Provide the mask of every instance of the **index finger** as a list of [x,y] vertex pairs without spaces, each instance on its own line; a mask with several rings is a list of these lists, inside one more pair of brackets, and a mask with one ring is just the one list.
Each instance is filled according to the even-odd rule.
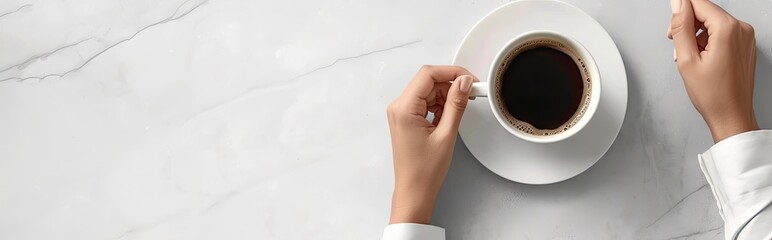
[[[730,16],[725,10],[710,1],[706,0],[690,0],[696,19],[700,22],[706,23],[711,20],[721,21],[724,19],[716,19],[721,17]],[[709,25],[704,27],[709,28]]]
[[732,33],[726,30],[731,27],[732,21],[735,18],[732,16],[719,6],[707,0],[691,0],[694,13],[697,20],[703,23],[708,35],[708,40],[710,46],[720,46],[718,47],[712,47],[711,49],[705,48],[705,51],[727,51],[731,49],[724,46],[726,41],[732,37]]
[[436,83],[448,83],[463,75],[472,75],[469,71],[462,67],[458,66],[452,66],[448,65],[440,66],[424,65],[409,84],[403,93],[421,98],[428,96]]

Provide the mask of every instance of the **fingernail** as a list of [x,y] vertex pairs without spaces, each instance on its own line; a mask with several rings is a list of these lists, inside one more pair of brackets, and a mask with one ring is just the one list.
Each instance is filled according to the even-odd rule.
[[677,61],[677,56],[676,49],[674,49],[673,52],[673,57],[674,61]]
[[470,90],[473,83],[473,77],[466,75],[465,76],[461,76],[459,79],[460,83],[460,91],[464,93],[468,93]]
[[673,14],[679,13],[681,11],[682,1],[684,0],[671,0],[671,9]]

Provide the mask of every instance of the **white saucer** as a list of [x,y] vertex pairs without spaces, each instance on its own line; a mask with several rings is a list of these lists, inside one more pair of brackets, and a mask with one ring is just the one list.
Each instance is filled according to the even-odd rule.
[[509,41],[521,33],[534,30],[550,30],[559,32],[578,40],[593,56],[601,73],[602,89],[599,106],[591,121],[580,132],[568,139],[559,142],[547,144],[539,144],[527,142],[512,135],[501,126],[494,117],[487,100],[481,99],[470,101],[464,114],[459,130],[462,140],[474,156],[485,166],[496,174],[513,181],[528,184],[547,184],[559,182],[573,177],[588,169],[602,157],[614,141],[621,127],[627,107],[627,80],[623,62],[615,43],[599,23],[578,8],[559,1],[537,0],[524,0],[510,3],[497,8],[482,19],[470,30],[456,53],[453,64],[465,67],[483,81],[487,81],[489,69],[498,51]]

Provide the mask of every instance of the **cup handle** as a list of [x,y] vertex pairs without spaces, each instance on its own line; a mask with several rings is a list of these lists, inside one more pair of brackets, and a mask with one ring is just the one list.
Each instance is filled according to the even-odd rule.
[[471,89],[469,96],[472,97],[472,96],[477,97],[487,97],[489,91],[488,82],[474,82]]

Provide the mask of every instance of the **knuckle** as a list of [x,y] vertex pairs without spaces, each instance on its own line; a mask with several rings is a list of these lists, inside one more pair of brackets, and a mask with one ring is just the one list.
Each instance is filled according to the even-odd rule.
[[694,58],[694,57],[690,55],[685,55],[687,56],[679,56],[677,60],[677,64],[680,70],[681,69],[685,69],[689,67],[693,64]]
[[431,65],[423,65],[419,70],[420,73],[427,73],[434,67]]
[[744,30],[747,35],[751,36],[755,36],[755,30],[753,26],[747,23],[743,22],[741,24],[742,29]]
[[686,56],[678,56],[678,66],[681,67],[683,66],[684,67],[688,65],[691,65],[694,60],[694,57],[690,54],[683,54]]
[[395,118],[395,117],[399,111],[398,112],[398,107],[396,102],[393,102],[388,105],[386,110],[388,119],[392,119]]
[[733,30],[737,30],[741,28],[740,21],[734,18],[735,17],[728,16],[726,21],[729,28]]

